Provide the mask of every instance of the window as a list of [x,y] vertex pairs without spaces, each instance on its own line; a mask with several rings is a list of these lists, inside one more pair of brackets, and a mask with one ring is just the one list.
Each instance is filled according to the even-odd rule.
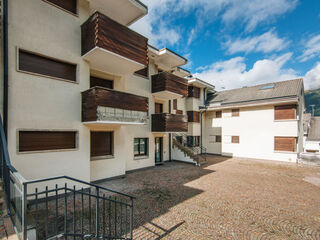
[[177,99],[174,99],[173,102],[173,109],[176,110],[177,110]]
[[38,74],[50,77],[76,82],[76,72],[77,66],[76,64],[72,64],[42,56],[20,49],[19,50],[19,70],[25,72]]
[[77,0],[44,0],[56,6],[65,10],[74,14],[77,14]]
[[200,136],[187,136],[187,143],[189,147],[196,147],[200,146]]
[[275,106],[274,110],[275,112],[274,114],[275,120],[292,120],[296,119],[296,105],[283,105],[281,106]]
[[240,142],[240,137],[238,136],[232,136],[232,143],[234,143],[239,144]]
[[19,131],[19,147],[18,145],[19,152],[45,151],[54,150],[77,149],[76,139],[77,133],[76,131]]
[[222,118],[222,111],[216,111],[216,118]]
[[140,75],[140,76],[148,78],[149,76],[149,68],[147,67],[145,68],[135,72],[136,75]]
[[91,157],[93,157],[112,156],[113,154],[113,132],[91,132]]
[[200,88],[192,86],[188,86],[188,97],[199,98],[200,98]]
[[97,86],[106,88],[113,89],[113,82],[114,81],[110,80],[105,79],[92,76],[90,76],[90,88]]
[[240,116],[239,112],[241,111],[238,109],[232,109],[232,117],[236,117]]
[[163,113],[163,104],[159,103],[155,103],[155,113],[158,114]]
[[135,157],[142,156],[147,156],[148,154],[148,138],[135,138],[134,141],[134,155]]
[[275,137],[274,142],[274,150],[276,151],[280,151],[295,152],[296,148],[296,138],[294,137]]
[[221,143],[221,136],[216,136],[216,143]]
[[200,112],[194,111],[188,111],[187,114],[188,118],[188,122],[192,122],[199,123],[200,121]]

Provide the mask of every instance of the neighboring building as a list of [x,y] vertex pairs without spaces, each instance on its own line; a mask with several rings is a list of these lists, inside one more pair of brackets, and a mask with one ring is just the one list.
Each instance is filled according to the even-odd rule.
[[310,121],[310,127],[308,128],[308,132],[305,144],[305,152],[314,153],[319,153],[320,151],[320,117],[312,117]]
[[203,146],[207,148],[207,153],[229,156],[297,162],[298,154],[303,151],[303,128],[304,96],[303,80],[299,79],[286,81],[264,84],[256,86],[218,92],[213,96],[204,112],[203,135]]

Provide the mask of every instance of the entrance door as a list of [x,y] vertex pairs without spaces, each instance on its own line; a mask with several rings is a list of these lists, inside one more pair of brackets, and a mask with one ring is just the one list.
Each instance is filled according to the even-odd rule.
[[155,113],[158,114],[163,113],[163,104],[159,103],[155,103]]
[[163,153],[163,138],[161,137],[156,137],[155,140],[155,163],[158,164],[162,162],[163,161],[162,157],[163,157],[162,151]]

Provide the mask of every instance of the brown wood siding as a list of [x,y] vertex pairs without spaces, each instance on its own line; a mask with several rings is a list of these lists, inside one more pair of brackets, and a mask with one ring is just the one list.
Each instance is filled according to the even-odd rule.
[[285,120],[296,119],[296,105],[284,105],[280,106],[275,106],[274,110],[275,112],[275,120]]
[[155,103],[155,112],[156,114],[163,113],[163,104],[159,103]]
[[187,96],[188,92],[187,80],[167,72],[162,72],[160,73],[152,76],[152,93],[162,92],[163,91],[167,91],[175,93],[183,96]]
[[76,132],[48,131],[19,131],[19,152],[40,151],[53,150],[76,149]]
[[176,110],[177,110],[177,99],[174,99],[173,102],[173,109]]
[[238,143],[236,144],[240,143],[240,137],[238,136],[232,136],[232,143]]
[[188,118],[188,122],[192,122],[199,123],[200,121],[200,112],[194,111],[189,111],[187,112]]
[[188,97],[199,98],[200,98],[200,93],[201,89],[197,87],[193,86],[188,86]]
[[148,102],[148,98],[140,96],[118,91],[113,90],[99,87],[94,87],[82,93],[82,122],[93,121],[97,121],[97,110],[98,106],[116,108],[127,110],[140,111],[144,112],[148,112],[149,107]]
[[188,130],[187,120],[187,116],[183,115],[181,115],[162,113],[164,114],[156,114],[152,115],[152,131],[155,132],[187,132]]
[[176,114],[183,115],[183,110],[178,110],[177,108],[176,113]]
[[148,48],[148,39],[128,28],[122,25],[102,14],[96,11],[81,27],[82,33],[82,55],[84,55],[88,52],[96,47],[99,47],[117,54],[119,55],[137,62],[145,66],[149,65],[148,64],[148,58],[147,54]]
[[106,88],[113,89],[113,82],[112,80],[108,80],[92,76],[90,76],[90,88],[98,86],[96,87],[102,87]]
[[148,78],[149,76],[149,68],[147,67],[145,68],[135,72],[135,74]]
[[295,152],[296,146],[296,138],[294,137],[275,137],[274,140],[274,150],[277,151],[282,151]]
[[91,157],[105,156],[112,155],[113,155],[113,133],[111,132],[91,132]]
[[236,117],[240,116],[240,109],[232,109],[232,117]]
[[43,75],[72,81],[76,82],[76,73],[77,65],[68,63],[62,61],[56,60],[46,57],[41,56],[21,49],[19,49],[19,70]]
[[51,3],[57,6],[70,12],[74,14],[77,14],[77,0],[44,0]]

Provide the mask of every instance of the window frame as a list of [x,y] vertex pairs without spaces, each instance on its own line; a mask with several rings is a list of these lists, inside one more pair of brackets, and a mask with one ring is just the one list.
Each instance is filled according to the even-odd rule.
[[[134,142],[132,143],[134,143],[133,148],[134,157],[137,158],[141,157],[145,157],[149,156],[149,138],[134,138]],[[145,142],[145,151],[142,155],[141,148],[141,140],[144,140]],[[140,153],[136,154],[135,151],[135,142],[137,139],[139,143],[138,144],[138,152]]]
[[[114,132],[112,131],[90,131],[90,161],[98,160],[103,159],[114,158]],[[92,133],[111,133],[111,139],[110,144],[111,154],[95,156],[92,156]]]
[[239,117],[240,115],[240,109],[238,108],[234,109],[231,110],[232,116],[233,117]]
[[76,1],[76,13],[74,13],[60,6],[55,4],[48,0],[42,0],[42,1],[55,7],[63,11],[72,15],[76,17],[79,17],[79,2],[78,0],[74,0]]

